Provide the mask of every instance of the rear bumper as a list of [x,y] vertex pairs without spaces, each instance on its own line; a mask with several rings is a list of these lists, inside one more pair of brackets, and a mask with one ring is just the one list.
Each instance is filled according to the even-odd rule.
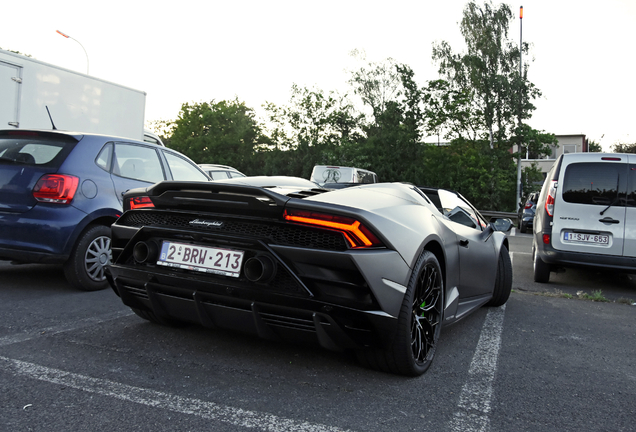
[[257,289],[246,289],[222,283],[208,283],[190,274],[169,272],[151,272],[116,264],[109,266],[107,276],[112,288],[128,307],[151,311],[159,317],[194,323],[210,328],[220,328],[234,330],[255,335],[264,339],[315,343],[329,350],[356,349],[371,346],[386,347],[392,341],[397,325],[397,319],[383,312],[358,310],[332,303],[317,300],[311,297],[267,292]]
[[539,244],[536,252],[545,263],[556,266],[571,267],[593,267],[601,269],[613,269],[628,272],[636,272],[636,258],[610,255],[605,255],[585,253],[562,251],[554,249],[551,245]]
[[73,243],[72,237],[87,215],[73,206],[37,205],[27,212],[21,213],[0,212],[0,259],[37,263],[64,263],[70,254]]

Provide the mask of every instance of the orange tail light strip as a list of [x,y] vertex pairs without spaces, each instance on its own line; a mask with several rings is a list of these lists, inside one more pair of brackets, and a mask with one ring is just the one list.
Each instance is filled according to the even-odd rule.
[[358,221],[351,218],[344,217],[306,211],[292,210],[285,210],[284,217],[287,221],[335,230],[342,232],[352,248],[361,248],[379,246],[381,245],[380,240]]

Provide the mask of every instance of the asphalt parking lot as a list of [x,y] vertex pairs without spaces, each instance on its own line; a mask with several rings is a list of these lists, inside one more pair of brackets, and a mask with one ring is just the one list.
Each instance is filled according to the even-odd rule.
[[598,302],[566,298],[562,294],[601,290],[606,299],[636,298],[635,284],[629,276],[567,270],[545,286],[532,282],[529,236],[513,235],[511,240],[514,271],[513,292],[508,303],[502,308],[484,308],[457,324],[444,329],[434,364],[423,377],[409,379],[363,369],[347,354],[330,352],[311,346],[272,343],[230,332],[212,331],[197,327],[169,328],[150,324],[130,312],[111,291],[79,292],[68,286],[60,269],[50,266],[16,266],[0,262],[0,389],[0,430],[15,431],[73,430],[190,431],[208,430],[221,431],[413,431],[432,430],[455,431],[636,431],[636,307],[623,302]]

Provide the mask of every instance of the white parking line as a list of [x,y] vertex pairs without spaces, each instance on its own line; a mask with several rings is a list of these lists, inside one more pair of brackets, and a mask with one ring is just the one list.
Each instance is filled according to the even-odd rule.
[[78,320],[56,326],[34,330],[30,332],[17,334],[6,336],[0,338],[0,347],[31,340],[39,337],[48,336],[56,334],[75,330],[92,325],[97,324],[131,315],[134,314],[129,310],[128,310],[102,315]]
[[457,411],[450,423],[450,430],[457,432],[486,432],[490,430],[490,420],[491,402],[493,394],[493,383],[496,371],[499,350],[501,345],[501,337],[505,312],[505,304],[499,308],[490,308],[483,325],[481,335],[474,354],[468,373],[468,379],[462,389]]
[[312,423],[292,420],[268,414],[220,405],[198,399],[180,397],[176,395],[128,385],[108,380],[94,378],[18,360],[0,357],[0,362],[5,363],[0,370],[12,372],[17,375],[77,389],[83,391],[109,397],[188,415],[192,415],[233,425],[248,428],[254,428],[270,432],[346,432],[346,430],[335,427]]

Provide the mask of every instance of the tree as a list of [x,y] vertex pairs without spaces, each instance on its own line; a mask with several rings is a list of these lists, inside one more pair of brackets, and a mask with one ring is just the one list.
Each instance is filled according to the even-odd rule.
[[172,132],[168,140],[169,146],[183,153],[198,163],[213,163],[230,165],[246,173],[251,173],[253,169],[255,149],[260,145],[268,143],[268,139],[262,134],[261,127],[255,119],[254,112],[243,103],[236,99],[232,101],[227,101],[195,103],[184,103],[177,119],[173,124]]
[[612,151],[615,153],[632,153],[632,154],[636,153],[636,143],[634,144],[627,144],[617,143],[612,146]]
[[595,141],[591,140],[588,140],[588,152],[603,152],[603,150],[600,144]]
[[514,191],[516,183],[515,166],[509,152],[503,148],[490,148],[488,140],[470,140],[456,139],[444,146],[427,145],[423,154],[422,165],[425,169],[424,185],[446,188],[458,191],[474,204],[478,209],[503,210],[515,208],[514,197]]
[[[450,123],[437,121],[438,127],[463,125],[469,134],[477,130],[481,131],[489,141],[491,149],[497,142],[506,145],[518,121],[529,118],[534,108],[531,101],[540,95],[539,90],[527,80],[527,64],[523,76],[519,76],[519,47],[508,39],[508,27],[513,15],[508,5],[502,4],[495,8],[487,0],[482,7],[473,2],[468,3],[464,10],[460,29],[466,43],[466,52],[462,54],[455,54],[447,42],[443,42],[433,45],[433,59],[439,63],[439,73],[448,83],[448,91],[452,90],[455,97],[449,97],[447,103],[457,101],[457,97],[461,96],[459,107],[460,118],[448,117]],[[522,49],[527,53],[530,47],[525,43]]]
[[[402,81],[397,69],[395,60],[388,58],[381,62],[369,62],[361,67],[357,70],[351,72],[351,77],[348,83],[353,87],[354,93],[360,97],[364,105],[368,106],[371,112],[372,117],[371,124],[375,121],[377,127],[377,117],[387,110],[387,103],[397,101],[400,95],[402,85]],[[366,56],[363,51],[353,50],[351,55],[366,63]]]
[[263,149],[266,159],[275,154],[280,157],[284,154],[279,151],[288,151],[283,155],[287,165],[281,166],[280,162],[265,164],[270,169],[278,169],[277,174],[285,174],[308,178],[314,165],[336,163],[334,159],[340,156],[340,147],[344,144],[357,141],[361,135],[361,115],[356,113],[347,96],[332,92],[325,94],[322,90],[303,88],[293,85],[289,105],[280,107],[270,103],[264,106],[268,116],[268,134],[271,138],[271,149]]

